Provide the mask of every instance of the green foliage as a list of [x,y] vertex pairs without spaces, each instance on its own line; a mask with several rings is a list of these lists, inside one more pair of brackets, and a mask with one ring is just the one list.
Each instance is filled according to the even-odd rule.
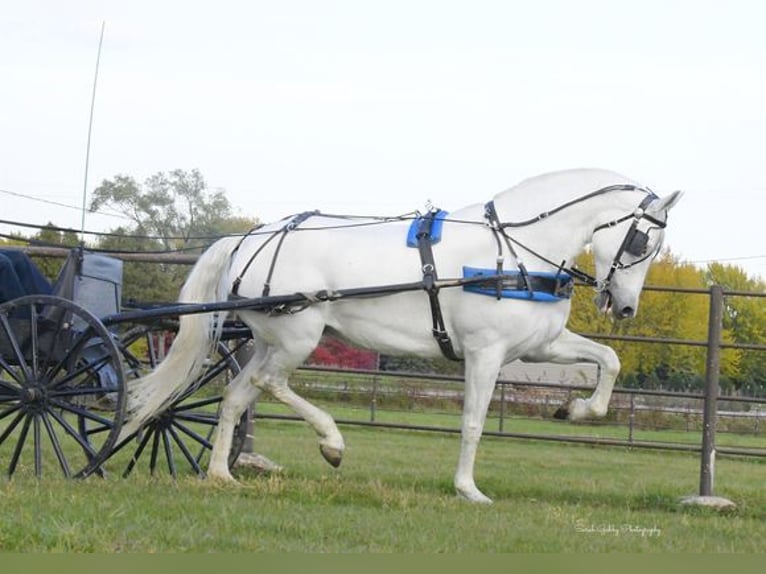
[[154,236],[164,250],[201,248],[212,242],[213,238],[229,232],[242,232],[253,227],[257,221],[235,216],[229,201],[223,190],[209,190],[199,170],[186,171],[178,169],[168,173],[159,172],[147,178],[143,185],[139,185],[131,176],[117,175],[113,180],[105,180],[94,190],[90,208],[95,211],[106,207],[124,214],[132,220],[134,225],[130,232],[134,236],[145,235]]
[[[186,253],[199,253],[219,236],[247,231],[257,224],[257,220],[236,216],[223,190],[209,190],[199,170],[175,170],[168,173],[160,172],[151,176],[141,186],[130,176],[120,175],[105,181],[94,191],[90,207],[92,211],[107,208],[124,213],[133,221],[133,225],[112,230],[113,236],[101,238],[98,248],[117,251],[146,252],[175,250]],[[174,301],[189,270],[187,265],[126,262],[124,268],[124,298],[143,302],[156,301],[166,302]]]
[[[725,296],[724,307],[724,326],[730,342],[745,344],[766,344],[766,306],[763,299],[733,295]],[[766,393],[766,353],[741,350],[735,351],[737,369],[729,373],[732,386],[745,394]],[[753,292],[762,293],[766,291],[766,282],[750,278],[740,267],[715,263],[710,265],[704,277],[709,284],[720,284],[726,291]]]
[[[51,222],[47,227],[42,229],[31,238],[35,244],[51,247],[75,247],[79,245],[80,241],[76,233],[69,231],[59,231]],[[62,265],[62,260],[48,257],[32,256],[31,259],[44,275],[53,283],[57,278]]]
[[[708,294],[680,293],[646,290],[642,293],[638,315],[633,319],[617,322],[599,312],[592,301],[592,290],[580,287],[575,291],[569,328],[576,332],[663,338],[702,342],[707,340],[709,308]],[[638,388],[661,388],[680,391],[699,389],[704,385],[705,348],[683,345],[608,341],[619,355],[622,365],[620,385]],[[713,265],[706,271],[679,260],[666,249],[652,265],[646,279],[646,286],[707,290],[711,284],[718,283],[728,290],[764,292],[764,283],[748,278],[742,269],[726,265]],[[728,297],[722,339],[727,343],[766,344],[766,311],[761,298]],[[766,353],[729,349],[724,349],[721,358],[721,384],[725,391],[733,390],[753,394],[766,394]],[[582,268],[592,269],[592,258],[586,254],[579,263]]]

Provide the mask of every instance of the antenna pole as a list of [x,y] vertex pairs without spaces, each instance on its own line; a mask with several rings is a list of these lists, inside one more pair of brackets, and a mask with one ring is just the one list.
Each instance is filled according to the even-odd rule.
[[102,21],[100,36],[97,55],[92,94],[89,119],[87,140],[84,175],[82,205],[81,232],[81,245],[84,245],[85,237],[85,221],[86,213],[87,193],[89,162],[90,148],[96,90],[103,39],[104,33],[105,21]]

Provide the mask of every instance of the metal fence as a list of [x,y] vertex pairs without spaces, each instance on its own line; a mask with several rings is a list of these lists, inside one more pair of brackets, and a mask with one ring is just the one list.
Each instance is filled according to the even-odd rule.
[[[701,434],[704,427],[704,394],[622,388],[615,388],[608,415],[604,420],[575,423],[553,420],[552,414],[575,394],[594,390],[592,386],[499,379],[489,411],[485,428],[486,435],[503,437],[695,452],[701,452]],[[326,404],[342,413],[338,420],[340,424],[455,433],[459,433],[463,380],[457,377],[319,367],[303,367],[292,376],[290,385],[302,395]],[[724,455],[766,457],[766,398],[723,396],[718,398],[717,423],[718,453]],[[267,408],[261,407],[258,417],[299,420],[289,415],[274,414]],[[541,422],[537,432],[519,431],[534,425],[535,420]]]
[[[648,286],[644,289],[684,294],[704,294],[709,296],[708,337],[706,341],[582,333],[589,338],[645,344],[685,345],[704,348],[706,353],[704,393],[682,393],[622,388],[615,388],[610,410],[612,414],[605,422],[586,425],[567,425],[568,432],[514,432],[511,413],[518,412],[518,405],[535,409],[538,417],[543,417],[555,407],[567,401],[573,392],[592,390],[592,387],[506,380],[498,380],[484,435],[514,438],[697,452],[701,453],[699,496],[713,496],[716,454],[739,456],[766,457],[766,441],[763,436],[763,422],[766,417],[766,398],[720,396],[720,354],[722,349],[740,349],[756,352],[766,351],[766,345],[755,343],[724,343],[722,339],[724,296],[764,298],[766,294],[724,290],[720,285],[714,285],[708,290]],[[343,424],[455,433],[459,432],[458,409],[441,409],[444,415],[453,415],[449,424],[413,424],[380,419],[381,401],[391,398],[391,392],[385,390],[385,381],[391,379],[400,387],[404,386],[410,410],[420,401],[432,404],[447,401],[459,401],[462,379],[454,377],[414,375],[410,373],[395,373],[323,369],[304,367],[293,377],[292,384],[303,388],[302,392],[318,394],[331,393],[336,401],[360,403],[360,396],[366,395],[368,417],[339,418],[338,423]],[[659,420],[672,429],[682,423],[689,438],[685,440],[648,440],[638,435],[647,429],[647,419],[653,419],[651,431],[663,430]],[[748,441],[728,441],[725,436],[754,437]],[[293,418],[281,415],[262,415],[271,418]],[[416,392],[417,384],[412,381],[419,381],[422,391]],[[337,384],[339,378],[346,379],[346,384]],[[349,400],[350,394],[357,394],[356,400]],[[625,436],[616,436],[622,427]],[[336,383],[327,384],[333,377]]]
[[[593,339],[625,341],[638,344],[684,345],[704,348],[706,353],[705,386],[704,394],[678,393],[615,388],[611,409],[613,418],[605,423],[617,429],[622,422],[627,436],[606,436],[604,432],[576,432],[588,428],[582,425],[567,425],[568,433],[513,433],[511,413],[521,404],[530,409],[529,395],[536,396],[538,401],[563,402],[570,393],[591,389],[587,387],[499,380],[489,419],[497,425],[495,429],[487,428],[485,434],[526,439],[549,440],[701,452],[700,481],[700,496],[712,496],[715,453],[743,456],[766,456],[766,450],[761,443],[764,399],[720,396],[720,350],[730,348],[758,352],[766,351],[766,345],[755,343],[723,343],[722,336],[724,297],[766,297],[766,293],[757,293],[726,290],[715,284],[709,290],[646,286],[644,291],[660,291],[681,294],[701,294],[709,296],[708,336],[706,341],[584,333],[580,334]],[[426,377],[402,373],[340,371],[344,378],[361,377],[365,383],[354,385],[354,393],[368,393],[367,418],[339,419],[340,423],[445,432],[460,432],[454,421],[448,425],[412,424],[382,420],[385,381],[394,380],[400,387],[403,381],[423,380],[430,390],[419,398],[413,389],[418,386],[410,382],[408,401],[419,399],[432,402],[445,399],[439,393],[445,391],[452,402],[459,401],[461,380],[448,377]],[[666,416],[685,421],[687,432],[701,433],[701,441],[649,441],[638,435],[645,430],[647,412],[656,418]],[[716,432],[720,424],[730,419],[748,422],[757,443],[750,445],[716,445]],[[341,400],[350,392],[351,386],[339,388],[336,383],[325,389],[309,388],[317,381],[319,370],[304,368],[299,371],[293,381],[293,385],[303,385],[306,392],[333,392],[336,400]],[[194,263],[194,256],[113,253],[114,257],[136,261],[188,265]],[[56,257],[66,256],[68,249],[28,248],[22,249],[31,254]],[[649,398],[662,399],[666,405],[649,404]],[[515,397],[526,396],[526,402],[520,403]],[[331,371],[323,369],[323,376]],[[529,392],[536,385],[537,391]]]

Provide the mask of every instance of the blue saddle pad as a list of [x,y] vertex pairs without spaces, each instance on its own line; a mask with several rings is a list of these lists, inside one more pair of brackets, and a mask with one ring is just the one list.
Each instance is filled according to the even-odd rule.
[[[520,272],[515,270],[502,270],[503,281],[500,293],[501,298],[518,299],[539,302],[555,302],[571,298],[572,291],[574,284],[572,276],[565,273],[535,272],[528,272],[527,276],[532,286],[532,293],[525,287]],[[463,266],[463,278],[470,278],[488,276],[487,283],[476,283],[464,285],[463,289],[469,292],[496,297],[497,291],[494,277],[498,276],[496,269],[485,269]]]
[[[448,212],[443,210],[439,210],[434,214],[430,235],[432,244],[438,243],[441,239],[444,220],[447,216]],[[407,239],[407,247],[418,247],[418,241],[417,236],[421,223],[424,218],[421,216],[413,220],[408,230]]]

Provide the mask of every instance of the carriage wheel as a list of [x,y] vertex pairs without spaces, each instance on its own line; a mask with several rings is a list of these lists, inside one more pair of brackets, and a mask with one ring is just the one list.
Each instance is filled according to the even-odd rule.
[[[125,465],[123,476],[127,476],[142,463],[152,475],[165,468],[175,479],[183,469],[204,477],[212,446],[213,434],[218,423],[218,411],[225,387],[241,371],[235,355],[247,344],[247,339],[228,343],[220,342],[215,352],[209,359],[201,375],[176,399],[162,412],[157,414],[138,431],[119,443],[114,452],[130,453],[127,458],[121,454],[119,460]],[[130,330],[121,337],[121,349],[125,357],[129,377],[137,377],[155,367],[164,357],[164,349],[172,332],[145,327],[137,327]],[[235,429],[229,460],[230,467],[234,464],[243,447],[247,436],[249,416],[245,412]]]
[[108,457],[120,432],[126,401],[121,356],[110,333],[99,320],[87,310],[68,300],[53,296],[34,295],[13,300],[0,306],[0,462],[8,476],[30,474],[40,477],[49,472],[61,472],[64,476],[81,478],[101,471],[100,465]]

